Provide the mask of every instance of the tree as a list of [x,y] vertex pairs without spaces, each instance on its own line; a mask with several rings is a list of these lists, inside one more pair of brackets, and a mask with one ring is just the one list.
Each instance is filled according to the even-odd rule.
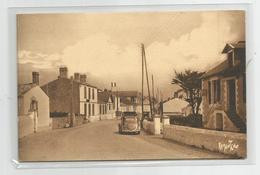
[[188,70],[183,71],[185,72],[179,72],[175,71],[175,78],[172,79],[172,84],[176,84],[179,85],[186,94],[185,102],[186,100],[192,108],[192,112],[194,115],[198,115],[202,99],[201,94],[201,76],[205,73],[203,72]]

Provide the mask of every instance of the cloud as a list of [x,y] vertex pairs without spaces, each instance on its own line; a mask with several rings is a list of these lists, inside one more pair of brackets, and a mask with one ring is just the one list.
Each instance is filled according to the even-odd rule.
[[[41,52],[35,52],[23,50],[19,51],[19,64],[31,64],[33,68],[55,70],[61,65],[68,65],[70,76],[75,72],[87,73],[89,81],[99,86],[108,88],[110,82],[115,81],[121,89],[136,89],[140,90],[141,86],[141,43],[144,38],[140,38],[140,32],[152,40],[145,40],[145,46],[149,75],[154,74],[155,86],[160,88],[163,92],[165,97],[170,95],[174,87],[170,83],[174,75],[174,70],[181,71],[189,69],[204,71],[222,61],[226,57],[220,53],[227,42],[236,42],[240,40],[244,40],[244,14],[239,12],[234,12],[230,13],[226,12],[200,12],[199,25],[195,22],[193,27],[188,26],[184,27],[186,31],[176,37],[172,36],[174,32],[178,33],[182,29],[181,26],[186,26],[179,20],[175,21],[176,26],[169,25],[165,24],[158,29],[146,33],[137,26],[119,26],[120,30],[124,28],[130,27],[131,31],[120,32],[116,35],[110,33],[113,31],[105,32],[103,31],[95,32],[95,34],[89,35],[66,47],[60,52],[52,54],[48,54]],[[128,38],[126,43],[122,48],[121,41]],[[168,35],[167,41],[159,39],[161,35],[166,39]],[[121,39],[115,42],[117,37]]]
[[179,71],[183,71],[185,69],[193,69],[203,71],[211,65],[213,65],[223,60],[226,57],[221,52],[227,42],[236,42],[240,40],[244,40],[244,38],[240,36],[241,30],[235,31],[231,31],[231,27],[229,23],[229,18],[222,18],[221,25],[219,20],[219,16],[215,14],[202,13],[203,21],[202,25],[198,28],[193,29],[190,33],[183,35],[177,39],[172,39],[169,44],[155,42],[148,47],[147,51],[151,60],[155,62],[151,67],[154,71],[158,72],[159,67],[163,67],[166,72],[169,72],[174,69]]
[[57,14],[24,14],[18,15],[18,48],[22,50],[29,50],[29,51],[45,53],[49,54],[62,52],[68,45],[74,45],[80,40],[90,37],[99,33],[104,33],[111,37],[111,42],[123,48],[130,44],[143,42],[146,44],[151,44],[154,40],[162,42],[169,42],[171,38],[177,38],[183,34],[189,32],[194,28],[200,26],[201,22],[201,18],[200,13],[196,12],[191,13],[179,12],[138,12],[134,13],[91,13]]
[[29,51],[23,50],[22,50],[18,52],[18,63],[21,64],[32,64],[32,67],[35,69],[51,69],[60,65],[61,63],[61,59],[60,54],[54,54],[48,55],[50,54],[45,54],[37,52],[37,53]]

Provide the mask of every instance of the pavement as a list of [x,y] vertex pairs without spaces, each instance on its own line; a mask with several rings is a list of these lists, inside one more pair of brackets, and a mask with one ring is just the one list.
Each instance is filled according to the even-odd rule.
[[19,157],[20,161],[59,161],[82,160],[138,160],[181,159],[227,159],[232,157],[222,154],[198,148],[163,139],[161,135],[156,136],[152,135],[149,135],[142,131],[140,135],[122,135],[118,133],[118,120],[107,120],[105,121],[100,121],[84,124],[80,126],[72,128],[66,128],[40,132],[23,137],[19,141]]

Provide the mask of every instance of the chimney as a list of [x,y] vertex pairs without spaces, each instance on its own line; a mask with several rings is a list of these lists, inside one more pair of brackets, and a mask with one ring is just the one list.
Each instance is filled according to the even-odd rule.
[[38,85],[39,85],[39,72],[32,72],[32,83]]
[[78,73],[74,73],[74,80],[78,82],[80,81],[80,74]]
[[86,83],[87,76],[85,75],[87,74],[81,74],[80,77],[80,82],[82,83]]
[[59,74],[60,72],[59,78],[68,78],[68,68],[66,67],[60,67],[59,70]]

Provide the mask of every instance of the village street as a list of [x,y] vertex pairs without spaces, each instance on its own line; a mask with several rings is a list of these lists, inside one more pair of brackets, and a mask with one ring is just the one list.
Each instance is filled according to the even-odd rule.
[[148,135],[143,132],[139,135],[120,135],[117,131],[117,125],[118,121],[114,120],[108,120],[106,121],[101,121],[92,123],[88,123],[74,128],[67,128],[54,130],[50,131],[40,132],[26,136],[19,141],[20,147],[20,156],[21,160],[38,160],[42,161],[47,160],[68,160],[72,159],[77,160],[108,160],[137,159],[154,159],[158,158],[165,159],[173,159],[206,158],[228,158],[227,156],[220,154],[184,145],[163,139],[159,136]]

